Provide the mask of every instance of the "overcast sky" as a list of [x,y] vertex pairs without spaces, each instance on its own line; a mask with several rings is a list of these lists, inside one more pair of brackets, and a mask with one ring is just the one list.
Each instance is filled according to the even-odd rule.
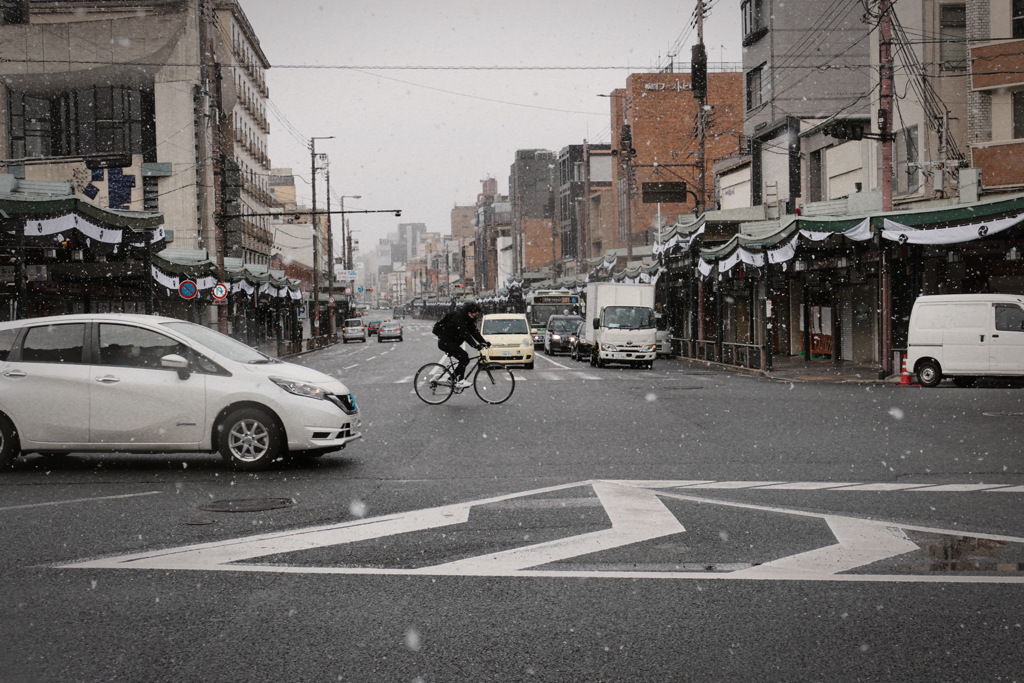
[[[345,199],[345,210],[402,210],[401,219],[387,213],[349,215],[350,226],[365,248],[403,223],[425,223],[428,230],[449,235],[452,206],[474,204],[483,178],[496,177],[500,193],[508,193],[508,174],[517,149],[558,149],[571,144],[609,142],[609,99],[598,97],[624,85],[629,73],[659,70],[675,52],[677,64],[688,65],[696,31],[690,26],[697,0],[518,0],[508,3],[461,0],[239,0],[272,66],[267,75],[269,88],[270,154],[274,168],[293,168],[300,203],[310,204],[310,136],[335,136],[316,142],[316,150],[329,155],[332,208],[337,209],[339,195],[361,195],[361,199]],[[739,0],[712,0],[704,39],[711,62],[741,62]],[[322,177],[317,191],[318,207],[323,208],[324,187]],[[449,69],[398,69],[393,67],[458,67]]]

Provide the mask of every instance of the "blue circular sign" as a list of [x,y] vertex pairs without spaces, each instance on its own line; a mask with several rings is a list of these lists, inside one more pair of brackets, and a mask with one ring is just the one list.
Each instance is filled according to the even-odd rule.
[[182,298],[191,299],[196,297],[198,293],[198,288],[195,282],[190,280],[185,280],[179,286],[178,291]]

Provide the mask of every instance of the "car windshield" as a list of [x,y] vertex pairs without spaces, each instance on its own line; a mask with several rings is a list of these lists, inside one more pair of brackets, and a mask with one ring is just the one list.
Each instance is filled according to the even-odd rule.
[[574,319],[561,319],[551,321],[548,328],[553,332],[558,333],[568,333],[573,331],[577,326],[579,321]]
[[362,326],[362,321],[359,319],[347,319],[344,324],[345,327],[358,327]]
[[483,321],[482,334],[487,335],[514,334],[529,334],[529,329],[525,319],[491,319]]
[[217,331],[192,323],[180,321],[163,323],[166,327],[190,339],[231,360],[242,363],[255,364],[275,363],[282,362],[268,356],[249,346]]
[[604,310],[605,326],[611,328],[641,329],[654,327],[653,314],[651,310],[647,308],[627,306],[610,306]]
[[390,323],[383,323],[381,326],[382,329],[394,330],[399,328],[399,325],[397,323],[393,323],[389,322]]

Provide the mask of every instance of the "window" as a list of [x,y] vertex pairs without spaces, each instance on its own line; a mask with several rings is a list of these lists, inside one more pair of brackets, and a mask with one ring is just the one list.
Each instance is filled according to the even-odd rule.
[[1024,38],[1024,0],[1013,0],[1012,7],[1012,38]]
[[1024,310],[1015,305],[1003,304],[997,304],[995,307],[995,324],[996,330],[1003,331],[1015,331],[1019,332],[1024,331]]
[[747,71],[746,78],[746,110],[751,111],[759,107],[763,104],[763,70],[764,64]]
[[188,358],[188,348],[174,340],[161,334],[148,330],[127,325],[111,324],[100,324],[99,331],[100,364],[118,366],[146,368],[160,368],[160,359],[167,354],[177,354]]
[[966,68],[966,7],[962,4],[957,5],[942,5],[940,17],[940,32],[941,36],[940,49],[940,56],[941,68],[947,70],[962,70]]
[[767,26],[765,21],[764,4],[764,0],[743,0],[741,7],[743,26],[743,46],[751,44],[757,40],[767,32]]
[[85,324],[65,324],[30,327],[23,344],[21,360],[27,362],[81,364],[83,360],[84,334]]
[[12,153],[14,157],[69,156],[121,153],[144,154],[147,161],[156,161],[154,94],[150,91],[118,86],[108,86],[69,91],[49,97],[42,97],[11,91],[10,97]]
[[10,329],[8,330],[0,330],[0,361],[7,360],[13,345],[16,335],[17,330]]
[[907,194],[917,192],[920,187],[920,169],[917,162],[919,161],[918,128],[915,124],[903,130],[897,131],[893,146],[893,159],[894,189],[897,194]]
[[1017,139],[1024,138],[1024,91],[1015,91],[1012,95],[1012,115],[1013,137]]

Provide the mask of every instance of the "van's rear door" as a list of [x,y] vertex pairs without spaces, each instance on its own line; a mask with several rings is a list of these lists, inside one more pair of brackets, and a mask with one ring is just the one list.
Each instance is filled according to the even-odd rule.
[[994,374],[1011,375],[1024,375],[1024,309],[1013,303],[999,303],[992,306],[993,331],[991,335],[992,339],[990,347],[991,370]]

